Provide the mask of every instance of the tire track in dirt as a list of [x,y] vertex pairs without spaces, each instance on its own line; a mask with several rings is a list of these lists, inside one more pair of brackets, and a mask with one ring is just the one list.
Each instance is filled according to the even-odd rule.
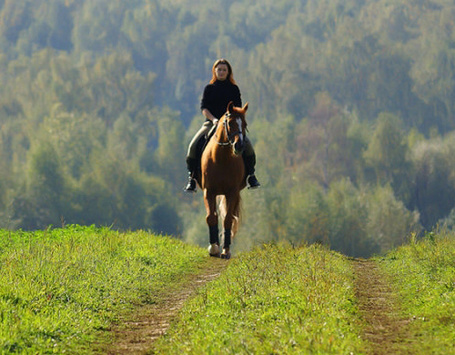
[[132,354],[145,354],[150,352],[153,346],[154,341],[165,333],[172,322],[178,315],[178,313],[188,299],[195,295],[197,290],[202,286],[218,277],[227,266],[230,261],[214,258],[210,258],[206,266],[199,272],[193,275],[189,275],[179,285],[176,289],[166,291],[160,295],[158,301],[154,304],[141,307],[127,318],[119,321],[119,325],[111,329],[114,338],[113,343],[102,349],[98,353],[113,355]]
[[354,259],[355,281],[355,290],[358,302],[360,312],[366,324],[366,326],[363,337],[370,345],[369,354],[379,355],[382,354],[414,354],[415,349],[412,345],[412,334],[409,329],[410,320],[400,316],[400,306],[398,296],[394,293],[389,284],[387,278],[378,267],[374,261],[361,259]]

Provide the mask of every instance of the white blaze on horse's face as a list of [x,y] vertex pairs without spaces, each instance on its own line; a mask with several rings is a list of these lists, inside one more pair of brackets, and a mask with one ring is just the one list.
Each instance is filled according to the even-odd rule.
[[235,154],[237,155],[241,155],[243,153],[244,147],[243,127],[242,122],[242,120],[239,116],[237,119],[236,117],[236,122],[238,129],[238,138],[233,145],[233,149]]
[[238,126],[239,132],[239,137],[243,142],[243,133],[242,120],[241,118],[237,118],[236,121]]
[[223,122],[223,131],[224,137],[223,141],[218,141],[218,145],[225,146],[231,146],[235,155],[241,155],[243,152],[245,143],[244,128],[245,128],[244,123],[243,117],[232,117],[230,112],[226,112]]

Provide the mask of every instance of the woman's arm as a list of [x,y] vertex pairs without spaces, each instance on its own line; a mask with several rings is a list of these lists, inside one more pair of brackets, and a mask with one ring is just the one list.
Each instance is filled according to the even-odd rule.
[[217,119],[211,112],[208,108],[210,100],[209,99],[209,98],[214,95],[210,93],[213,91],[211,85],[207,85],[204,90],[201,102],[201,109],[203,116],[207,119],[211,121],[215,124],[217,120]]
[[205,108],[202,110],[202,114],[209,120],[212,121],[213,124],[215,124],[219,121],[218,120],[207,108]]

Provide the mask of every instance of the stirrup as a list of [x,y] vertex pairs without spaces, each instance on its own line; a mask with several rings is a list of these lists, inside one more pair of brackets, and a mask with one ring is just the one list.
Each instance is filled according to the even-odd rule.
[[260,187],[261,186],[259,182],[254,174],[250,175],[247,178],[248,189],[255,189]]
[[184,189],[185,192],[191,193],[195,193],[196,191],[196,180],[194,178],[190,177],[187,185]]

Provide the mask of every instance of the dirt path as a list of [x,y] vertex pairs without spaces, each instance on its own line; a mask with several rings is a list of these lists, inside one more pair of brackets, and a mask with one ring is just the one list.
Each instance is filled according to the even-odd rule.
[[383,274],[374,261],[359,259],[355,259],[354,264],[356,276],[355,289],[361,314],[366,323],[366,327],[364,335],[364,339],[371,344],[370,354],[415,354],[415,349],[412,343],[412,335],[408,328],[410,320],[400,317],[400,307],[398,298],[393,292],[388,283],[386,276]]
[[159,296],[159,301],[154,304],[141,307],[126,319],[119,321],[119,326],[113,329],[114,339],[113,343],[106,348],[100,350],[100,353],[112,355],[131,354],[145,354],[151,350],[154,341],[166,332],[170,324],[175,318],[186,300],[195,294],[198,288],[218,277],[228,264],[228,261],[215,258],[211,258],[205,267],[199,273],[190,276],[181,283],[177,289],[170,290]]
[[[354,259],[355,279],[355,290],[360,312],[366,324],[364,339],[372,345],[368,354],[415,354],[415,344],[412,344],[412,332],[407,328],[411,320],[400,317],[400,310],[399,301],[389,285],[386,277],[372,260]],[[156,339],[165,333],[171,323],[175,319],[186,300],[194,295],[198,288],[218,277],[228,264],[226,260],[211,258],[205,267],[200,272],[185,279],[176,289],[170,290],[161,295],[157,303],[139,308],[136,312],[125,319],[119,321],[119,326],[112,330],[114,341],[107,348],[103,347],[99,352],[105,354],[113,355],[132,354],[146,354],[150,352]]]

